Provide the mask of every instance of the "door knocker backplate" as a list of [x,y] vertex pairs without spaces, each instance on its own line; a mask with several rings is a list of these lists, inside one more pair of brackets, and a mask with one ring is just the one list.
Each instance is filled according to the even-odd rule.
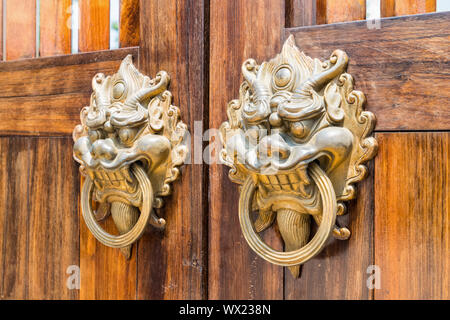
[[[223,123],[220,130],[224,147],[221,153],[221,160],[232,168],[228,174],[232,181],[241,185],[239,208],[240,225],[245,239],[253,250],[260,256],[271,263],[288,267],[295,277],[299,276],[300,265],[317,255],[322,250],[331,234],[340,240],[349,239],[350,229],[336,225],[336,216],[346,213],[344,202],[355,198],[355,183],[361,181],[368,174],[364,163],[376,155],[377,141],[370,136],[375,124],[375,116],[370,112],[362,110],[365,100],[363,92],[353,90],[353,77],[346,72],[348,61],[347,53],[336,49],[326,62],[308,57],[295,46],[294,38],[290,36],[284,45],[281,53],[271,60],[258,65],[252,58],[242,64],[244,80],[240,88],[239,99],[230,102],[227,109],[228,121]],[[262,241],[259,233],[271,226],[276,221],[285,246],[285,252],[275,250]],[[318,226],[316,233],[310,238],[311,218]],[[252,219],[252,211],[257,211],[257,219]]]
[[[149,224],[159,228],[164,228],[166,221],[154,212],[163,206],[163,196],[170,195],[172,182],[177,179],[180,173],[178,167],[184,164],[188,151],[185,141],[187,127],[180,119],[180,110],[171,104],[173,95],[167,90],[170,80],[167,72],[161,71],[152,79],[141,74],[133,65],[131,56],[127,56],[121,63],[118,73],[109,76],[99,73],[93,79],[90,105],[81,110],[81,124],[76,127],[73,133],[75,160],[80,163],[80,170],[85,177],[81,198],[82,214],[87,226],[97,240],[108,246],[121,249],[126,257],[130,257],[132,244],[140,238]],[[110,214],[119,234],[113,235],[107,232],[98,223]],[[92,207],[97,204],[97,211]]]

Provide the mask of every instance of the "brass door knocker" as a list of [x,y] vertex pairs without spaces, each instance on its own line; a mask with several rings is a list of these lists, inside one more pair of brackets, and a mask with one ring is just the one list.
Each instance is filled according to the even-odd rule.
[[[239,203],[239,214],[241,229],[248,244],[260,256],[271,263],[288,267],[295,277],[299,276],[300,265],[317,255],[323,248],[330,235],[342,240],[350,238],[350,230],[336,225],[336,215],[342,215],[347,210],[343,202],[355,198],[355,188],[353,184],[363,179],[368,173],[364,163],[376,155],[377,143],[373,137],[369,137],[375,125],[375,117],[371,112],[363,111],[364,93],[353,90],[353,78],[346,71],[348,60],[346,53],[340,50],[335,50],[328,61],[323,63],[300,52],[295,45],[294,39],[291,35],[284,45],[281,53],[271,60],[259,65],[252,58],[242,64],[243,81],[238,99],[230,102],[227,109],[228,121],[222,124],[220,131],[224,148],[221,153],[221,160],[232,168],[229,174],[231,181],[242,185]],[[273,224],[275,218],[285,245],[285,252],[276,251],[265,243],[258,234]],[[310,225],[311,215],[318,226],[316,234],[310,239]],[[254,222],[250,214],[258,210],[257,218]]]
[[[185,142],[187,127],[180,119],[179,109],[171,104],[173,95],[167,90],[170,79],[166,72],[160,71],[153,80],[143,75],[132,65],[132,56],[127,56],[122,62],[118,73],[106,77],[102,74],[97,74],[92,81],[93,92],[91,96],[90,106],[83,108],[81,112],[81,124],[76,127],[73,133],[75,160],[80,163],[80,171],[86,176],[81,195],[82,215],[89,229],[98,241],[108,246],[121,249],[127,259],[131,256],[131,245],[140,238],[148,224],[164,229],[166,221],[155,214],[155,209],[163,207],[162,197],[170,194],[171,190],[170,183],[177,179],[179,172],[178,166],[184,164],[188,151]],[[110,213],[120,235],[109,234],[99,225],[98,220],[105,219]],[[98,202],[98,210],[93,210],[93,202]]]

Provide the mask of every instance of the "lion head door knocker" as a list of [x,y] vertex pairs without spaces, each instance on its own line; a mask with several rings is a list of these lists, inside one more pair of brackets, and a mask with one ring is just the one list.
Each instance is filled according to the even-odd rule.
[[[185,142],[187,127],[180,119],[179,109],[171,104],[173,95],[167,90],[170,79],[166,72],[160,71],[153,80],[143,75],[132,65],[132,56],[128,56],[122,61],[119,72],[109,77],[99,73],[92,80],[93,92],[91,96],[90,106],[83,108],[81,112],[81,125],[77,125],[73,133],[74,142],[74,159],[81,164],[80,170],[86,177],[82,190],[81,199],[82,214],[87,226],[97,240],[108,246],[121,249],[126,257],[130,257],[132,244],[140,238],[148,224],[164,229],[166,221],[156,215],[155,210],[163,205],[162,197],[170,194],[171,190],[170,183],[179,177],[179,166],[183,164],[188,152]],[[98,221],[110,214],[120,235],[109,234],[99,225]],[[95,201],[98,205],[95,213],[92,206]]]
[[[230,101],[227,111],[229,121],[222,124],[220,132],[224,148],[221,153],[221,160],[231,168],[229,176],[232,181],[242,185],[239,203],[239,215],[242,232],[249,245],[259,256],[274,264],[289,267],[294,277],[299,277],[299,266],[321,252],[330,234],[339,239],[348,239],[351,231],[335,224],[336,216],[346,212],[343,202],[355,198],[355,188],[353,184],[363,179],[368,171],[363,164],[374,156],[377,150],[377,141],[369,136],[375,125],[374,114],[363,110],[364,93],[353,90],[353,78],[346,71],[348,60],[347,54],[340,50],[334,51],[329,60],[323,63],[316,59],[311,59],[298,50],[291,35],[284,45],[281,54],[259,66],[252,58],[242,64],[242,71],[245,81],[241,84],[239,100]],[[271,226],[275,219],[285,245],[285,252],[276,251],[263,242],[258,233]],[[311,218],[318,225],[317,232],[310,238]],[[257,219],[252,220],[252,211],[258,211]]]

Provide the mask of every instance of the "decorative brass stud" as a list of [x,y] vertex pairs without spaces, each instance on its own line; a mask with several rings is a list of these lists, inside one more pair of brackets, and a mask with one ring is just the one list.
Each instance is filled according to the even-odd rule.
[[[377,151],[377,142],[373,137],[369,137],[375,125],[375,115],[362,109],[365,101],[364,93],[353,90],[353,77],[346,72],[348,61],[347,53],[336,49],[328,60],[323,63],[300,52],[294,43],[294,39],[291,35],[284,45],[281,53],[271,60],[258,65],[253,59],[246,60],[241,67],[245,81],[241,85],[239,99],[230,102],[227,109],[228,121],[223,123],[220,130],[224,147],[221,153],[221,160],[231,168],[229,175],[232,181],[242,185],[239,203],[239,214],[241,229],[248,244],[260,256],[271,263],[289,267],[295,278],[299,276],[300,265],[312,258],[322,250],[331,233],[340,240],[349,239],[350,231],[346,228],[335,225],[336,216],[346,212],[344,202],[355,198],[355,183],[361,181],[368,174],[364,163],[374,157]],[[263,242],[258,234],[272,225],[276,219],[285,247],[285,252],[276,251]],[[318,230],[310,240],[311,216],[318,225]],[[258,211],[258,217],[254,222],[250,214],[254,210]]]
[[[188,152],[185,142],[187,127],[180,119],[179,109],[171,104],[173,95],[167,90],[170,80],[166,72],[160,71],[154,79],[144,76],[134,67],[131,56],[127,56],[122,62],[118,73],[108,76],[97,74],[92,81],[93,92],[91,96],[90,106],[83,108],[81,112],[81,124],[76,126],[73,133],[75,160],[80,163],[80,171],[86,176],[81,195],[82,214],[87,226],[97,240],[108,246],[121,249],[126,258],[130,257],[132,244],[140,238],[148,224],[164,229],[166,221],[156,215],[155,210],[163,205],[162,197],[170,194],[171,190],[170,183],[179,177],[179,168],[184,162]],[[106,218],[110,213],[120,235],[112,235],[103,230],[97,221]],[[99,203],[98,211],[94,212],[92,205],[94,201]]]

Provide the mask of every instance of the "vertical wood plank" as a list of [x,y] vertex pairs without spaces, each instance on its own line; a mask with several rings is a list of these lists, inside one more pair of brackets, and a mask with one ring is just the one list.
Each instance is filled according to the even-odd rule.
[[67,276],[66,271],[68,266],[79,264],[77,201],[78,194],[77,169],[71,157],[71,138],[45,138],[3,137],[0,144],[1,152],[1,162],[5,169],[0,176],[2,182],[0,194],[0,215],[2,226],[2,237],[0,250],[1,280],[0,295],[1,299],[78,299],[78,290],[69,290],[66,285]]
[[139,17],[139,0],[120,0],[120,11],[119,34],[119,47],[125,47],[138,46],[140,38]]
[[14,0],[6,0],[6,60],[12,60],[24,58],[30,58],[35,57],[36,53],[36,0],[24,0],[20,1]]
[[285,18],[286,22],[285,27],[293,27],[310,26],[316,24],[316,14],[317,16],[316,8],[316,0],[285,0],[286,10]]
[[78,198],[79,182],[77,165],[72,158],[72,140],[69,136],[62,138],[31,138],[33,155],[29,170],[30,174],[29,181],[29,216],[27,220],[29,230],[27,239],[29,248],[26,256],[28,265],[28,292],[27,299],[77,299],[79,291],[75,289],[68,289],[66,283],[69,276],[66,272],[68,267],[72,265],[79,266],[79,239]]
[[30,151],[30,142],[26,138],[10,137],[12,138],[3,137],[1,160],[5,165],[3,168],[3,182],[0,187],[2,199],[0,202],[0,210],[2,218],[1,222],[3,230],[1,236],[3,240],[1,259],[2,271],[0,274],[1,280],[0,299],[26,299],[28,295],[28,289],[27,285],[29,280],[28,275],[27,253],[29,244],[28,237],[28,229],[27,224],[28,214],[29,184],[28,184],[30,164],[33,155]]
[[3,11],[3,1],[4,0],[0,1],[0,61],[4,60],[3,59],[3,18],[4,20]]
[[422,13],[435,12],[436,10],[436,0],[381,0],[381,16],[384,17],[396,16],[416,14]]
[[95,51],[109,49],[110,25],[110,1],[100,0],[81,0],[79,3],[80,20],[79,25],[80,25],[79,32],[79,52]]
[[45,0],[40,2],[40,52],[39,56],[43,57],[46,56],[51,56],[65,54],[69,54],[71,51],[71,31],[70,27],[71,11],[71,0]]
[[[165,204],[160,214],[166,219],[167,223],[164,233],[151,228],[138,243],[138,299],[206,299],[207,252],[206,244],[206,217],[208,190],[207,183],[207,166],[202,164],[194,164],[191,156],[191,163],[184,166],[179,180],[173,182],[173,194],[164,200]],[[193,138],[196,121],[205,127],[208,115],[206,110],[207,84],[207,59],[206,52],[208,35],[207,22],[207,1],[191,0],[141,0],[140,5],[140,23],[142,36],[140,42],[139,66],[141,71],[152,77],[160,70],[165,70],[171,77],[170,89],[174,98],[172,103],[180,108],[182,121],[187,124]],[[195,140],[191,139],[191,151]]]
[[[136,297],[136,245],[133,246],[131,260],[126,260],[119,249],[110,248],[103,245],[95,239],[88,229],[81,215],[81,208],[80,210],[80,260],[81,278],[80,299],[87,300],[98,300],[102,299],[115,300],[134,300]],[[118,233],[110,215],[106,220],[99,223],[105,231],[114,234]]]
[[365,0],[344,0],[340,1],[328,0],[317,0],[317,24],[328,24],[340,22],[344,22],[358,20],[364,20],[366,15],[366,9]]
[[375,264],[381,268],[381,288],[375,291],[375,299],[450,299],[450,279],[449,275],[450,265],[450,175],[450,155],[449,150],[450,132],[420,133],[380,133],[376,135],[380,146],[375,169]]
[[[285,11],[284,1],[262,0],[256,6],[253,1],[241,0],[230,1],[212,0],[210,4],[210,112],[210,128],[217,128],[227,119],[226,108],[229,101],[238,97],[240,84],[243,80],[241,73],[241,65],[247,58],[254,58],[259,63],[271,58],[281,50],[281,34],[285,21],[284,11]],[[209,264],[208,279],[210,299],[283,299],[283,268],[269,263],[261,259],[250,249],[242,235],[238,217],[238,202],[239,196],[238,185],[232,183],[228,177],[228,167],[218,163],[210,165],[209,250]],[[281,238],[273,231],[266,236],[266,241],[273,247],[282,249]]]
[[352,234],[349,240],[342,241],[331,238],[324,250],[318,256],[307,262],[302,267],[300,279],[294,279],[287,271],[285,277],[285,299],[342,299],[361,300],[372,299],[372,291],[367,288],[366,281],[369,275],[365,272],[369,266],[373,264],[373,229],[374,193],[373,182],[374,178],[373,171],[373,162],[368,163],[369,175],[364,181],[357,185],[357,199],[347,203],[347,214],[337,218],[338,223],[342,226],[347,226]]

